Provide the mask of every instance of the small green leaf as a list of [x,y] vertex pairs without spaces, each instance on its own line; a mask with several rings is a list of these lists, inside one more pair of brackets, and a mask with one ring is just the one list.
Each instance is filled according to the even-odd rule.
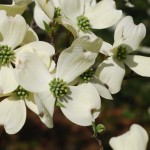
[[44,21],[43,21],[45,28],[46,32],[49,34],[51,34],[51,29],[49,25],[50,24],[48,24]]

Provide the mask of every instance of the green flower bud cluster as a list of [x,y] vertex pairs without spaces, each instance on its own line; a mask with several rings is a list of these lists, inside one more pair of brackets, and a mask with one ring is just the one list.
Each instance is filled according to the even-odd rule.
[[88,18],[82,15],[77,18],[79,28],[84,32],[87,32],[90,28],[90,22]]
[[87,71],[80,75],[80,78],[86,83],[88,83],[93,77],[95,73],[95,71],[91,68],[87,70]]
[[63,96],[66,95],[69,89],[66,83],[66,81],[65,83],[62,79],[56,78],[55,78],[49,83],[50,89],[50,90],[54,96],[54,97],[58,98]]
[[15,92],[16,96],[20,99],[24,99],[28,97],[29,96],[29,92],[24,89],[20,86],[19,85]]
[[5,66],[5,65],[9,65],[10,63],[14,61],[15,57],[15,54],[11,47],[9,47],[6,45],[0,45],[0,65]]
[[54,16],[54,18],[57,18],[61,16],[61,8],[57,7],[55,7]]
[[115,55],[118,60],[122,60],[126,59],[127,55],[127,51],[126,47],[120,46],[119,46],[116,51],[116,55]]

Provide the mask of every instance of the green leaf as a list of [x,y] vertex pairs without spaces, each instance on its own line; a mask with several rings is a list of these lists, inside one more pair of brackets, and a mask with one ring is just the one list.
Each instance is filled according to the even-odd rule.
[[52,34],[50,33],[52,32],[50,27],[49,24],[48,24],[44,21],[43,21],[45,29],[48,34]]

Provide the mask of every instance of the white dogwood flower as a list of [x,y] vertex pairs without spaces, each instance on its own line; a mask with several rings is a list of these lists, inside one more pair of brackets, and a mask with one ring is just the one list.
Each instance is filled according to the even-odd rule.
[[[44,114],[40,114],[40,110],[39,112],[35,99],[34,101],[34,93],[32,93],[24,89],[20,86],[18,86],[16,90],[11,93],[11,96],[6,98],[0,102],[0,125],[3,125],[5,129],[5,131],[9,134],[14,134],[18,132],[23,126],[25,122],[27,113],[26,106],[32,111],[39,116],[41,120],[47,127],[52,128],[53,126],[53,122],[51,122],[51,119],[47,118],[47,123],[45,120],[45,116]],[[51,104],[49,107],[51,115],[53,115],[53,111],[55,103],[50,102],[52,103]]]
[[140,43],[143,39],[145,37],[146,31],[145,27],[142,23],[138,25],[135,25],[133,21],[132,17],[128,16],[124,18],[123,18],[117,26],[114,37],[115,42],[114,42],[113,46],[108,43],[104,42],[104,43],[101,50],[102,53],[107,55],[109,57],[101,63],[98,68],[96,73],[100,80],[109,87],[110,92],[113,94],[117,93],[121,88],[121,84],[123,80],[125,73],[125,64],[132,70],[136,73],[142,76],[149,77],[150,77],[150,72],[149,68],[150,64],[150,58],[148,57],[137,55],[132,54],[138,47]]
[[130,129],[130,130],[123,134],[117,137],[114,137],[110,139],[109,143],[113,150],[146,150],[147,145],[148,141],[148,135],[145,129],[141,126],[137,124],[133,124]]
[[[41,60],[37,57],[31,53],[23,53],[19,55],[18,60],[21,60],[21,63],[17,63],[15,71],[16,77],[19,84],[26,89],[35,93],[37,93],[35,98],[42,114],[43,110],[45,115],[46,112],[49,119],[50,117],[50,112],[49,105],[57,100],[57,101],[61,102],[64,107],[60,107],[65,116],[73,122],[80,125],[86,126],[91,125],[100,112],[100,98],[98,93],[94,87],[90,84],[84,84],[77,86],[70,86],[71,82],[79,76],[94,64],[97,53],[100,46],[102,42],[95,40],[92,45],[93,45],[93,52],[88,50],[85,53],[84,49],[85,47],[74,45],[63,51],[60,55],[58,61],[55,75],[50,74],[45,66]],[[52,120],[52,115],[51,118]]]
[[33,95],[32,95],[27,91],[23,89],[23,88],[19,86],[10,97],[6,98],[0,102],[0,125],[3,125],[5,129],[8,134],[14,134],[18,132],[23,126],[25,122],[26,118],[26,105],[25,107],[26,102],[29,103],[30,107],[32,104],[32,111],[36,112],[37,113],[38,111],[36,107],[34,102],[33,101]]
[[79,34],[79,32],[88,33],[91,28],[94,29],[103,29],[109,27],[113,25],[120,19],[122,15],[122,11],[120,10],[116,10],[116,8],[114,0],[103,0],[95,4],[95,1],[88,0],[88,1],[82,0],[84,1],[78,0],[68,0],[70,1],[63,0],[59,0],[59,2],[61,10],[65,17],[62,17],[60,22],[76,36],[80,36],[74,34]]
[[[9,93],[13,91],[17,88],[18,84],[14,78],[13,70],[15,70],[13,68],[17,59],[18,55],[23,52],[30,51],[31,53],[31,51],[42,59],[48,69],[50,66],[51,61],[50,56],[51,58],[54,53],[54,49],[49,43],[38,41],[33,42],[15,50],[15,48],[21,44],[29,43],[28,42],[32,41],[37,40],[36,35],[35,37],[32,33],[34,32],[28,28],[26,23],[23,17],[19,15],[17,15],[14,17],[8,17],[5,11],[0,11],[0,16],[1,20],[0,25],[0,32],[2,36],[1,35],[0,42],[0,93],[3,94]],[[33,35],[31,38],[25,39],[27,38],[26,36],[28,35]],[[41,49],[41,48],[41,47],[45,49]]]

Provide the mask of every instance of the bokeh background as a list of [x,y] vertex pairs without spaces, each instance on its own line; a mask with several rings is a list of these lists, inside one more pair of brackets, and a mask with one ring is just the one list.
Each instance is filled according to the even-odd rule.
[[[27,119],[25,124],[21,131],[14,135],[9,135],[5,133],[3,127],[0,128],[0,150],[100,150],[99,146],[96,140],[92,136],[92,131],[90,127],[81,127],[74,124],[64,117],[59,108],[56,108],[54,115],[54,129],[48,129],[39,119],[34,113],[28,110]],[[113,95],[114,99],[113,101],[102,99],[102,104],[101,113],[95,122],[104,124],[106,128],[104,132],[99,135],[99,138],[102,142],[105,150],[111,150],[108,143],[110,138],[121,134],[128,130],[131,124],[136,123],[142,125],[147,131],[150,135],[150,78],[138,77],[133,77],[131,78],[126,78],[123,83],[121,91],[117,94]],[[122,9],[125,15],[129,15],[133,16],[134,20],[137,24],[141,22],[145,24],[147,29],[147,34],[141,45],[150,47],[150,0],[130,0],[130,2],[136,6],[133,8],[127,7],[124,0],[116,0],[117,8]],[[60,50],[64,48],[70,44],[72,37],[68,33],[67,30],[60,26],[55,36],[55,44],[57,49]],[[27,21],[29,25],[31,25],[38,34],[40,39],[41,40],[48,41],[48,37],[46,36],[45,32],[41,30],[34,24],[33,17],[33,10],[34,4],[32,3],[23,15]],[[114,29],[110,28],[106,30],[94,30],[95,34],[101,37],[106,41],[113,43],[113,35]],[[0,0],[0,4],[11,4],[11,0]],[[65,42],[65,38],[69,36],[69,44],[67,39]],[[148,144],[147,150],[150,150],[150,144]]]

